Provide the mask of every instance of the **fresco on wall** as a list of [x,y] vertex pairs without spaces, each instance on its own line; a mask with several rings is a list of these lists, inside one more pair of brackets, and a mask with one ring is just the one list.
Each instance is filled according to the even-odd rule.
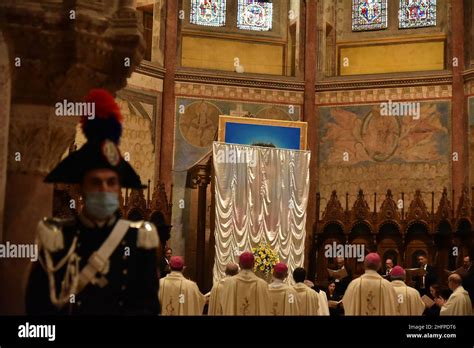
[[[450,189],[450,150],[451,146],[450,131],[450,104],[446,102],[424,102],[419,104],[419,116],[384,116],[380,104],[336,107],[323,107],[319,109],[320,123],[319,136],[320,140],[319,157],[319,189],[323,200],[329,198],[331,191],[337,190],[341,198],[348,192],[351,206],[360,187],[366,192],[368,200],[372,201],[374,191],[381,197],[377,204],[382,203],[386,191],[389,187],[397,198],[404,191],[406,199],[410,199],[417,188],[427,195],[432,191],[441,192],[444,186]],[[326,202],[322,202],[323,208]]]
[[209,100],[186,98],[178,98],[176,108],[175,146],[174,165],[174,170],[179,171],[186,170],[190,168],[202,158],[208,155],[212,150],[211,146],[213,141],[217,139],[218,121],[219,115],[243,116],[250,114],[258,118],[281,120],[299,120],[300,116],[300,106],[279,105],[244,103],[233,101],[213,100]]

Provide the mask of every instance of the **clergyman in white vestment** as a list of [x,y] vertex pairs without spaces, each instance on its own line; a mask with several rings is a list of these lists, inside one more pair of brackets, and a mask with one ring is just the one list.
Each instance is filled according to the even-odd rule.
[[273,282],[269,286],[269,290],[271,302],[271,314],[276,316],[289,315],[298,315],[299,309],[298,311],[297,296],[296,291],[290,286],[283,281],[287,278],[288,272],[288,267],[283,263],[278,263],[274,266],[273,275]]
[[307,285],[305,284],[306,274],[306,270],[298,266],[293,272],[293,277],[296,284],[293,287],[297,294],[297,299],[299,310],[299,315],[304,316],[314,316],[319,315],[319,307],[320,299],[318,293]]
[[463,288],[462,283],[462,279],[460,275],[455,273],[449,276],[448,281],[448,286],[453,292],[447,301],[442,307],[440,313],[441,316],[457,316],[472,315],[472,304],[468,292]]
[[411,316],[421,316],[425,309],[425,305],[420,296],[419,292],[415,288],[410,287],[405,284],[406,274],[405,270],[401,266],[396,266],[391,269],[390,276],[394,289],[397,294],[398,311],[400,315]]
[[365,274],[356,279],[352,280],[346,291],[342,301],[345,312],[345,315],[365,315],[372,316],[383,315],[387,316],[394,315],[398,315],[397,302],[397,296],[392,284],[377,273],[378,269],[382,266],[380,256],[376,253],[371,253],[366,256],[364,263],[365,269]]
[[182,273],[184,266],[183,258],[179,256],[173,256],[170,260],[170,268],[171,272],[165,277],[160,279],[160,286],[158,295],[161,306],[161,315],[167,315],[171,316],[182,315],[202,315],[205,303],[205,297],[201,293],[196,283],[185,278]]
[[[319,292],[317,292],[319,300],[318,313],[318,315],[323,316],[328,316],[330,315],[328,298],[326,294],[323,290],[319,290]],[[315,285],[312,281],[308,280],[305,280],[304,283],[305,284],[309,287],[313,289],[314,289]]]
[[241,270],[238,274],[225,281],[223,288],[222,315],[239,315],[243,316],[256,315],[270,315],[270,311],[271,305],[267,282],[255,275],[253,271],[255,258],[251,252],[246,251],[241,254],[239,258],[239,263]]
[[226,276],[216,283],[211,290],[209,300],[208,315],[222,315],[222,295],[225,281],[226,281],[231,277],[237,274],[239,270],[238,264],[233,263],[227,264],[225,272]]

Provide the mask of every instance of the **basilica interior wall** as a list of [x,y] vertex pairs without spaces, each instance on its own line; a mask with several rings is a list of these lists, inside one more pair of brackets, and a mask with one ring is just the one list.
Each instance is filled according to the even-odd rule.
[[469,170],[470,186],[474,186],[474,97],[470,96],[467,100],[468,107],[469,123],[469,131],[468,129],[469,137]]
[[[401,199],[404,191],[405,204],[409,204],[418,188],[425,197],[428,208],[431,212],[431,192],[435,192],[435,205],[439,201],[443,188],[451,189],[451,117],[450,86],[445,85],[357,91],[318,93],[319,141],[319,164],[318,179],[321,196],[321,206],[323,210],[333,190],[337,191],[343,203],[347,192],[349,209],[353,205],[359,189],[363,189],[370,207],[374,209],[374,192],[378,195],[377,208],[379,210],[387,189],[391,189],[395,200]],[[401,100],[419,108],[419,116],[383,116],[382,105],[390,100],[397,101]]]
[[440,0],[436,2],[437,10],[436,26],[411,29],[399,29],[398,10],[398,1],[388,1],[386,13],[388,27],[382,30],[360,31],[352,31],[352,24],[351,7],[346,1],[340,0],[336,1],[324,0],[319,3],[319,25],[318,30],[319,54],[322,59],[318,68],[321,73],[318,77],[351,75],[444,70],[450,56],[449,43],[450,14],[451,6],[448,0]]
[[[452,134],[451,121],[451,84],[449,74],[451,58],[450,19],[451,5],[449,1],[436,1],[437,11],[436,26],[412,29],[399,29],[398,2],[387,1],[387,28],[382,30],[352,31],[351,7],[343,0],[333,1],[326,0],[319,3],[318,56],[322,58],[318,65],[316,96],[319,147],[318,187],[321,194],[321,210],[325,207],[332,190],[336,190],[343,203],[348,192],[348,207],[352,207],[359,189],[363,189],[370,206],[374,210],[374,192],[378,195],[377,206],[379,210],[387,189],[391,189],[397,201],[404,191],[405,204],[409,204],[416,190],[420,189],[431,212],[431,192],[435,192],[436,205],[444,187],[451,193]],[[420,108],[419,120],[409,116],[381,116],[382,105],[390,102],[407,103]],[[412,79],[416,86],[408,84],[407,79]]]
[[178,48],[178,64],[185,68],[204,69],[233,72],[293,76],[300,74],[302,69],[300,47],[301,43],[300,20],[300,0],[283,1],[273,2],[273,14],[272,31],[239,30],[235,19],[238,13],[237,1],[229,0],[226,6],[226,26],[198,26],[190,22],[189,15],[191,10],[189,1],[180,2],[181,19],[179,23],[181,33]]
[[[348,207],[352,207],[359,189],[363,189],[370,206],[374,206],[374,192],[380,199],[376,202],[379,209],[387,189],[391,189],[396,200],[405,194],[405,204],[409,204],[417,188],[424,195],[428,210],[432,209],[429,195],[434,192],[437,203],[444,187],[451,191],[451,106],[450,56],[450,3],[446,0],[437,1],[437,26],[412,29],[398,29],[397,6],[388,6],[388,29],[353,33],[351,26],[351,8],[346,1],[318,1],[317,25],[316,110],[317,127],[307,131],[317,134],[318,143],[316,176],[323,210],[333,190],[343,199],[348,193]],[[303,120],[304,90],[303,66],[305,49],[305,5],[300,0],[274,1],[273,29],[268,32],[238,30],[236,23],[237,1],[228,1],[226,27],[197,26],[190,23],[190,1],[179,1],[178,40],[176,56],[177,74],[175,78],[173,141],[173,181],[164,184],[172,186],[172,231],[170,244],[177,254],[184,254],[191,259],[196,258],[197,209],[197,190],[187,185],[188,172],[194,165],[207,163],[216,136],[219,115],[251,116],[287,120]],[[166,1],[162,0],[137,0],[138,20],[150,53],[128,80],[126,87],[116,93],[124,118],[124,129],[120,147],[123,154],[140,175],[143,183],[150,181],[152,188],[159,177],[162,140],[162,106],[164,70],[164,44]],[[381,104],[389,101],[408,102],[420,107],[420,117],[381,117]],[[210,212],[212,191],[209,184],[207,197],[206,242],[210,241]],[[474,103],[472,97],[469,101],[470,129],[474,126]],[[86,141],[78,130],[75,143],[78,148]],[[472,6],[467,4],[466,20],[472,24]],[[474,169],[471,150],[471,181]],[[343,58],[348,58],[349,65],[344,66]],[[237,65],[243,69],[236,75]],[[413,84],[404,80],[414,78]]]

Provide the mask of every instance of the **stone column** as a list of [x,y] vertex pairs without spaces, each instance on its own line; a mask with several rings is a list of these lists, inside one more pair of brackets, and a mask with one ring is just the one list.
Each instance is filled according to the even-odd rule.
[[[126,80],[140,61],[144,51],[144,42],[138,30],[133,0],[115,1],[106,7],[102,0],[79,0],[75,2],[59,0],[49,0],[41,2],[21,1],[0,2],[0,28],[7,43],[9,52],[8,61],[12,74],[11,111],[9,116],[8,157],[3,241],[18,244],[34,244],[37,223],[43,216],[51,216],[53,187],[43,183],[44,176],[60,159],[74,139],[75,127],[78,117],[58,117],[55,113],[55,104],[65,99],[69,102],[81,101],[91,88],[103,87],[113,92],[125,86]],[[0,264],[0,314],[23,314],[25,290],[30,263],[30,259],[1,259]]]
[[5,203],[5,195],[7,175],[8,134],[9,128],[10,103],[11,95],[11,75],[8,51],[8,48],[3,36],[2,31],[0,31],[0,110],[0,242],[3,241],[3,227]]
[[308,149],[311,150],[310,173],[310,187],[308,200],[306,224],[305,257],[305,268],[307,268],[309,277],[313,277],[316,270],[315,266],[316,264],[314,248],[313,232],[316,216],[316,194],[318,186],[317,178],[318,160],[318,141],[317,136],[318,126],[315,102],[315,91],[317,58],[317,25],[315,25],[317,18],[316,10],[317,6],[316,0],[307,0],[305,12],[305,80],[304,103],[304,119],[308,124]]
[[[168,185],[172,183],[172,176],[174,149],[174,131],[175,109],[175,91],[176,53],[178,36],[177,32],[178,16],[178,1],[166,1],[166,28],[164,66],[166,70],[163,83],[163,97],[161,133],[162,137],[160,151],[160,158],[161,160],[159,176],[160,180]],[[170,196],[170,191],[166,193]]]
[[[173,168],[174,146],[175,98],[175,79],[177,52],[178,28],[178,1],[166,1],[166,16],[164,62],[165,73],[163,83],[162,108],[161,137],[160,151],[156,158],[160,161],[158,177],[163,182],[170,188],[172,183],[177,187],[181,187],[186,176],[181,176],[177,173],[174,178],[181,182],[173,182],[173,177],[172,172]],[[177,204],[186,194],[185,190],[178,190],[173,193],[174,200],[173,204],[172,229],[170,241],[170,245],[173,249],[173,253],[177,255],[184,255],[186,248],[186,241],[185,237],[188,233],[183,231],[182,219],[183,207]],[[168,196],[171,196],[171,192],[167,192]]]
[[[11,111],[11,123],[8,146],[8,171],[6,193],[4,233],[4,240],[14,244],[30,244],[35,242],[36,232],[36,225],[41,217],[51,216],[53,198],[52,185],[43,184],[44,175],[60,160],[61,156],[74,139],[74,132],[77,121],[75,118],[66,118],[62,120],[58,120],[53,107],[31,104],[13,104]],[[0,298],[0,313],[5,314],[4,309],[8,313],[21,313],[23,309],[23,299],[31,263],[30,259],[4,259],[1,263],[1,277],[2,294]]]
[[455,197],[453,197],[453,204],[458,201],[462,193],[463,185],[468,185],[469,162],[468,155],[468,121],[466,99],[464,93],[464,84],[463,80],[464,62],[464,1],[451,1],[452,11],[452,16],[451,21],[452,29],[451,33],[452,37],[452,66],[453,71],[452,92],[452,160],[452,187],[455,192]]

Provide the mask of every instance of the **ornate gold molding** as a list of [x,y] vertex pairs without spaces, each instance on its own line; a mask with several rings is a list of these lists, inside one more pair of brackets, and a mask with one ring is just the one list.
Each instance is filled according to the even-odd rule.
[[155,64],[151,62],[143,60],[137,67],[135,71],[137,73],[160,79],[164,79],[164,74],[165,76],[166,69]]
[[365,75],[357,78],[349,77],[341,77],[329,78],[322,80],[316,82],[316,92],[344,90],[364,89],[387,88],[410,87],[417,86],[448,85],[452,84],[452,74],[446,71],[446,72],[434,74],[418,76],[408,76],[414,74],[397,74],[397,76],[380,76],[374,77]]
[[232,86],[275,89],[282,90],[297,91],[304,92],[304,81],[282,76],[271,77],[262,75],[213,72],[189,69],[178,69],[174,80],[182,82],[212,84]]
[[382,88],[366,89],[336,90],[320,92],[316,92],[316,104],[319,106],[338,104],[368,104],[380,102],[385,102],[388,100],[418,100],[416,101],[437,99],[450,100],[452,95],[452,90],[451,85],[446,84],[444,85],[422,86],[410,86],[400,87]]

